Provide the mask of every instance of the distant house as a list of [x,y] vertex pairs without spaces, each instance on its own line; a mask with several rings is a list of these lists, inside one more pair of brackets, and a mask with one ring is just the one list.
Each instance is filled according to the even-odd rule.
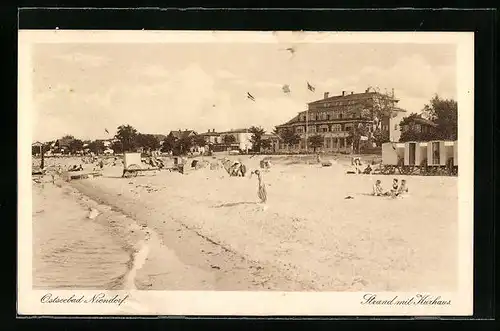
[[206,132],[198,134],[203,137],[204,137],[206,144],[209,145],[211,144],[214,145],[223,143],[222,138],[220,133],[216,132],[215,133],[215,129],[210,129]]
[[222,141],[224,141],[224,136],[230,135],[234,136],[235,140],[235,143],[225,146],[227,150],[240,149],[238,150],[246,151],[250,150],[252,147],[252,141],[251,143],[252,133],[247,129],[235,129],[224,132],[221,132]]
[[262,135],[262,141],[269,140],[270,142],[270,147],[268,148],[261,148],[261,151],[264,152],[276,152],[279,148],[279,144],[280,140],[279,136],[276,135],[272,133],[266,133]]
[[[170,132],[166,138],[171,137],[175,140],[178,140],[188,138],[192,138],[196,136],[198,134],[193,130],[189,130],[185,129],[184,131],[180,130]],[[190,152],[200,152],[200,146],[193,146],[190,148]]]
[[303,110],[286,122],[276,126],[279,134],[289,131],[296,133],[300,138],[299,142],[293,146],[289,146],[283,142],[279,144],[279,150],[288,151],[290,147],[292,151],[306,151],[309,147],[308,138],[316,134],[323,138],[323,145],[319,150],[334,152],[352,152],[353,145],[350,138],[355,129],[363,126],[370,134],[378,130],[387,134],[388,140],[394,141],[398,140],[399,129],[398,124],[400,119],[406,111],[396,106],[399,101],[393,94],[383,94],[368,87],[364,92],[357,93],[344,91],[340,95],[331,96],[326,91],[323,98],[307,104],[307,110]]
[[32,155],[40,155],[42,151],[42,148],[44,144],[38,141],[32,143]]
[[401,128],[403,133],[410,131],[414,131],[415,133],[422,134],[427,134],[436,132],[438,125],[435,123],[427,119],[421,117],[421,114],[416,116],[407,118]]
[[71,137],[65,137],[58,139],[55,143],[55,147],[62,151],[69,151],[71,142],[75,139]]
[[193,130],[189,130],[185,129],[187,130],[181,131],[183,130],[171,131],[168,136],[170,136],[176,139],[180,139],[184,138],[191,137],[195,136],[197,133]]
[[166,135],[160,134],[152,134],[152,136],[153,136],[157,139],[160,144],[160,147],[163,143],[163,142],[167,137]]

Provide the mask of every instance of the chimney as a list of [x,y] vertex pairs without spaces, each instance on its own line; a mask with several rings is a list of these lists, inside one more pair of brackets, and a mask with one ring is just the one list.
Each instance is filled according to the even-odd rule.
[[353,95],[353,93],[355,92],[351,91],[351,95]]
[[329,92],[324,92],[324,99],[327,99],[329,95]]
[[215,133],[215,129],[212,129],[214,133]]
[[345,96],[345,91],[342,91],[342,96]]

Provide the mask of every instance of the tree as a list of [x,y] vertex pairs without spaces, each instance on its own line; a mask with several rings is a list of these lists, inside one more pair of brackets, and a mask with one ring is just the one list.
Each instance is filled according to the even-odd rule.
[[422,119],[421,115],[412,112],[409,116],[403,118],[399,124],[401,132],[401,135],[399,140],[400,142],[415,141],[424,141],[437,140],[442,139],[442,135],[438,130],[428,131],[423,132],[416,129],[415,125],[413,125],[416,119]]
[[138,134],[136,129],[129,125],[122,125],[117,128],[117,133],[115,137],[117,139],[122,143],[122,146],[123,152],[132,151],[137,147],[137,136]]
[[261,148],[265,150],[271,148],[272,146],[271,140],[269,139],[263,139],[261,142]]
[[368,128],[362,123],[357,123],[359,124],[355,124],[349,132],[349,135],[347,140],[348,144],[352,144],[352,151],[355,153],[360,153],[362,148],[361,139],[362,136],[368,137]]
[[380,129],[378,129],[373,132],[373,141],[376,145],[380,147],[383,143],[388,142],[390,138],[389,133],[389,131],[385,131]]
[[262,137],[265,133],[265,131],[263,128],[259,127],[252,126],[249,130],[249,131],[252,135],[250,140],[252,143],[252,149],[258,153],[261,149],[262,141]]
[[195,135],[193,138],[193,142],[195,146],[202,147],[206,145],[206,142],[204,137],[200,135]]
[[67,135],[69,134],[65,135],[61,138],[64,140],[71,140],[75,139],[73,135]]
[[104,151],[105,147],[103,141],[97,140],[90,142],[89,146],[88,147],[90,151],[96,154],[100,154]]
[[112,144],[111,148],[112,148],[115,154],[119,154],[124,152],[123,147],[121,141],[114,141]]
[[143,134],[139,133],[137,136],[137,143],[138,147],[141,147],[146,150],[156,150],[160,147],[160,143],[156,137],[154,135],[150,134]]
[[232,135],[228,134],[230,135],[225,135],[223,138],[224,144],[229,145],[234,144],[236,142],[236,138]]
[[300,136],[292,130],[290,129],[285,129],[281,134],[280,136],[283,141],[283,142],[287,147],[288,148],[297,144],[300,142]]
[[83,141],[78,139],[73,139],[69,144],[69,149],[70,153],[74,154],[78,151],[81,151],[83,147]]
[[163,152],[173,152],[175,148],[176,144],[175,138],[171,135],[169,135],[164,139],[161,150]]
[[177,155],[184,155],[188,153],[193,145],[193,137],[184,136],[177,140],[176,141],[174,152]]
[[451,140],[456,140],[458,136],[458,111],[457,102],[452,99],[441,99],[436,93],[429,103],[425,105],[422,111],[427,118],[437,124],[437,130],[439,133],[436,139]]
[[310,137],[309,136],[308,142],[310,147],[313,148],[314,152],[316,152],[316,149],[324,146],[324,140],[323,136],[317,134]]

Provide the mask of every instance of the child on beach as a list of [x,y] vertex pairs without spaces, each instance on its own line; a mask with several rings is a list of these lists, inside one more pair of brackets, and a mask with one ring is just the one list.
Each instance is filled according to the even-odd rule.
[[376,196],[380,196],[384,195],[380,180],[376,180],[376,182],[373,186],[373,195]]
[[261,201],[262,204],[266,203],[267,199],[267,194],[264,181],[263,180],[262,173],[258,170],[254,170],[256,171],[251,172],[250,176],[251,178],[252,174],[256,174],[258,178],[258,196]]
[[397,195],[399,187],[398,179],[394,177],[392,187],[390,191],[390,193],[391,197],[395,198]]
[[403,179],[401,182],[401,184],[397,191],[396,196],[401,196],[405,193],[408,193],[408,187],[406,185],[406,180]]

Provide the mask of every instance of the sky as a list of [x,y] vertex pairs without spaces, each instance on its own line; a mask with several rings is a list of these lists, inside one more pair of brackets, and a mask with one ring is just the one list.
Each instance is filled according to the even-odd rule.
[[[33,140],[48,141],[70,134],[81,139],[100,139],[113,137],[119,125],[130,124],[142,133],[167,134],[172,130],[192,129],[200,133],[212,129],[221,131],[252,126],[261,126],[269,132],[276,126],[285,122],[307,108],[308,103],[322,98],[325,91],[331,96],[340,94],[344,91],[363,92],[370,86],[378,87],[382,91],[394,89],[396,97],[400,99],[399,106],[409,112],[419,112],[435,93],[443,97],[456,99],[456,46],[452,44],[375,44],[303,43],[291,44],[269,43],[148,43],[132,44],[59,43],[55,44],[35,44],[33,51],[33,99],[35,106]],[[307,89],[307,81],[316,88],[314,93]],[[286,83],[292,92],[285,94],[282,88]],[[255,97],[255,102],[247,99],[247,91]],[[286,51],[292,46],[296,52]]]

